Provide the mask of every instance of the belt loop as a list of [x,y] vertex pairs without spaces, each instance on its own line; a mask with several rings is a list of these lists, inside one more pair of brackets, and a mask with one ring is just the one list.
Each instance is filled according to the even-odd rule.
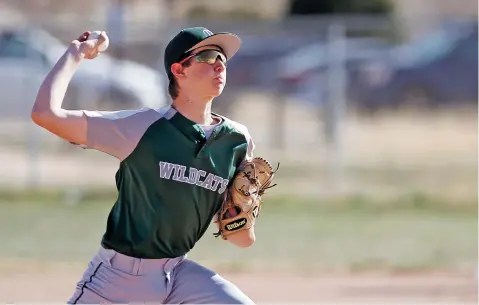
[[142,260],[138,258],[134,258],[133,261],[133,267],[132,274],[134,275],[138,275],[139,273],[139,269],[141,261]]
[[137,275],[143,275],[144,273],[144,266],[145,260],[144,260],[140,258],[139,260],[138,258],[138,270]]

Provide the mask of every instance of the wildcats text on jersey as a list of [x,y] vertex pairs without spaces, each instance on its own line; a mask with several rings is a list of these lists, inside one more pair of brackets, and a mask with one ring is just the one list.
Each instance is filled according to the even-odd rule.
[[183,183],[187,183],[192,185],[196,185],[217,192],[221,194],[225,191],[227,186],[228,186],[229,180],[207,172],[202,170],[199,170],[193,167],[187,167],[183,165],[175,164],[161,161],[159,162],[160,172],[160,178],[165,179],[169,179]]

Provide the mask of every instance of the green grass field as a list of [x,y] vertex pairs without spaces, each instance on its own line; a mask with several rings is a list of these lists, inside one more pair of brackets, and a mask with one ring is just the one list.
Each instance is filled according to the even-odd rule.
[[[477,257],[477,206],[474,200],[454,203],[435,201],[419,195],[387,201],[371,200],[365,197],[354,197],[331,201],[306,198],[271,197],[267,199],[257,224],[257,242],[253,247],[239,251],[233,246],[212,236],[213,226],[191,253],[191,257],[211,267],[238,272],[254,269],[260,271],[296,271],[304,273],[323,271],[387,271],[462,270],[474,267]],[[0,255],[6,258],[72,261],[87,261],[97,250],[113,198],[100,200],[87,199],[75,205],[68,205],[59,199],[28,201],[0,201],[0,238],[2,245]]]
[[[281,168],[274,181],[279,184],[265,196],[265,204],[257,224],[257,243],[249,249],[240,249],[212,236],[213,226],[188,256],[233,280],[259,303],[287,303],[331,301],[370,301],[385,303],[407,300],[466,304],[477,304],[477,116],[471,110],[466,116],[447,113],[438,117],[432,116],[351,118],[345,126],[342,152],[344,169],[339,190],[335,188],[317,119],[310,109],[298,109],[297,104],[291,104],[285,124],[286,149],[271,148],[271,132],[274,127],[265,117],[277,104],[267,105],[263,99],[246,99],[238,110],[240,121],[249,126],[258,145],[257,155],[266,157],[274,163],[281,162]],[[53,142],[53,137],[42,136],[40,154],[33,161],[25,142],[12,148],[4,138],[6,134],[16,141],[26,139],[23,128],[17,128],[20,134],[12,134],[13,127],[2,125],[5,135],[0,135],[0,157],[5,160],[0,177],[0,300],[20,300],[36,302],[64,301],[71,293],[88,262],[98,249],[108,213],[115,196],[114,175],[118,165],[115,160],[99,152],[74,149],[64,143]],[[314,142],[305,132],[306,128],[315,132]],[[28,190],[34,180],[38,191]],[[38,176],[32,175],[36,166]]]

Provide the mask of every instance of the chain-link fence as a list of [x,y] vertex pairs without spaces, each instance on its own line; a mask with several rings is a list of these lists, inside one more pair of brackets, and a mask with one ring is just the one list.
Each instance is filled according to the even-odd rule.
[[[447,184],[450,178],[442,174],[451,171],[461,181],[472,176],[468,170],[475,161],[475,117],[457,110],[476,105],[477,80],[477,23],[469,20],[442,20],[418,40],[410,41],[401,29],[412,21],[404,19],[366,16],[341,16],[309,17],[269,21],[167,20],[168,13],[152,10],[159,16],[156,20],[153,13],[144,18],[119,17],[123,11],[118,9],[87,15],[41,13],[26,21],[20,18],[4,19],[0,41],[0,83],[2,95],[0,149],[5,165],[0,178],[3,187],[62,186],[72,187],[113,186],[117,161],[96,152],[84,151],[70,145],[34,125],[30,119],[30,110],[41,81],[64,50],[66,44],[87,29],[107,29],[112,42],[109,51],[93,61],[84,63],[73,79],[64,102],[65,107],[89,109],[120,109],[144,106],[157,107],[169,103],[161,56],[166,42],[180,29],[190,26],[203,25],[214,31],[232,31],[243,37],[243,47],[228,66],[228,84],[224,92],[215,102],[213,109],[248,126],[257,145],[257,153],[284,164],[283,178],[290,187],[283,188],[284,192],[321,195],[333,192],[401,192],[398,183],[410,189],[430,188],[431,192]],[[417,169],[421,172],[412,179],[403,173]],[[457,184],[452,193],[464,192],[464,184]],[[416,18],[417,28],[426,28]],[[415,109],[406,113],[397,109]]]

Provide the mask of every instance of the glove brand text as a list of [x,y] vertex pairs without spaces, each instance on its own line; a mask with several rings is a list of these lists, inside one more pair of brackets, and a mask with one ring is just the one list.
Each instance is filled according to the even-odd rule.
[[247,219],[245,218],[240,218],[228,224],[226,224],[226,229],[229,231],[235,230],[240,228],[246,225],[247,221]]

